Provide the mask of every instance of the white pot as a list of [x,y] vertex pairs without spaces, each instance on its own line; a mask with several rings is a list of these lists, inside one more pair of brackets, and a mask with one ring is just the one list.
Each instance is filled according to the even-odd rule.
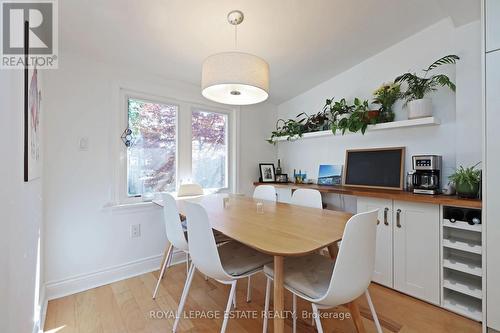
[[432,116],[433,112],[432,111],[432,104],[431,99],[425,98],[424,99],[420,99],[411,101],[408,103],[408,118],[411,119],[419,118],[428,117]]

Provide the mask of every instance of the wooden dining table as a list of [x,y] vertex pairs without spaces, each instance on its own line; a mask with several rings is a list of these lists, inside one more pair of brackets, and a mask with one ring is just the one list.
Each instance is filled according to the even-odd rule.
[[[285,317],[284,304],[284,261],[287,257],[300,256],[315,252],[327,247],[333,260],[337,253],[337,243],[342,237],[346,223],[353,214],[345,212],[313,208],[260,200],[238,195],[215,194],[185,199],[177,198],[179,210],[183,214],[186,200],[200,203],[206,210],[213,228],[231,238],[256,250],[274,256],[274,332],[279,333],[284,332],[284,321]],[[358,332],[364,332],[361,316],[356,303],[352,302],[347,304]],[[224,198],[228,198],[225,205]]]

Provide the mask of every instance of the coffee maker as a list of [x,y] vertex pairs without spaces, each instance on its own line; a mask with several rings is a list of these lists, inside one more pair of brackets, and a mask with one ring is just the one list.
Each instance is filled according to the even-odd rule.
[[429,194],[434,195],[440,193],[441,171],[442,165],[442,157],[437,155],[419,155],[412,157],[412,163],[414,171],[413,178],[413,192],[419,194]]

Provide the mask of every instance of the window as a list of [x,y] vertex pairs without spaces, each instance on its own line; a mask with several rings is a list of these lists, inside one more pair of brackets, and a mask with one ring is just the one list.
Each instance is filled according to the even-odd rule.
[[228,116],[225,114],[194,109],[192,113],[192,176],[194,181],[206,189],[223,188],[228,188],[228,151],[227,136]]
[[132,98],[128,98],[128,125],[132,133],[132,144],[127,149],[127,195],[131,197],[140,196],[147,193],[165,191],[170,192],[176,190],[176,180],[177,122],[178,106]]

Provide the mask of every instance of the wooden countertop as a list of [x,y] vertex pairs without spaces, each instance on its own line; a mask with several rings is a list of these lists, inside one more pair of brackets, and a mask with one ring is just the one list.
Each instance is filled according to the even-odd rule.
[[267,184],[268,185],[272,185],[278,188],[292,188],[290,189],[306,188],[315,189],[323,193],[331,193],[356,196],[378,198],[426,203],[471,208],[482,209],[482,202],[478,199],[468,199],[458,198],[457,196],[435,195],[415,194],[411,192],[396,190],[362,188],[346,186],[330,186],[311,184],[279,183],[266,183],[254,182],[254,186]]

